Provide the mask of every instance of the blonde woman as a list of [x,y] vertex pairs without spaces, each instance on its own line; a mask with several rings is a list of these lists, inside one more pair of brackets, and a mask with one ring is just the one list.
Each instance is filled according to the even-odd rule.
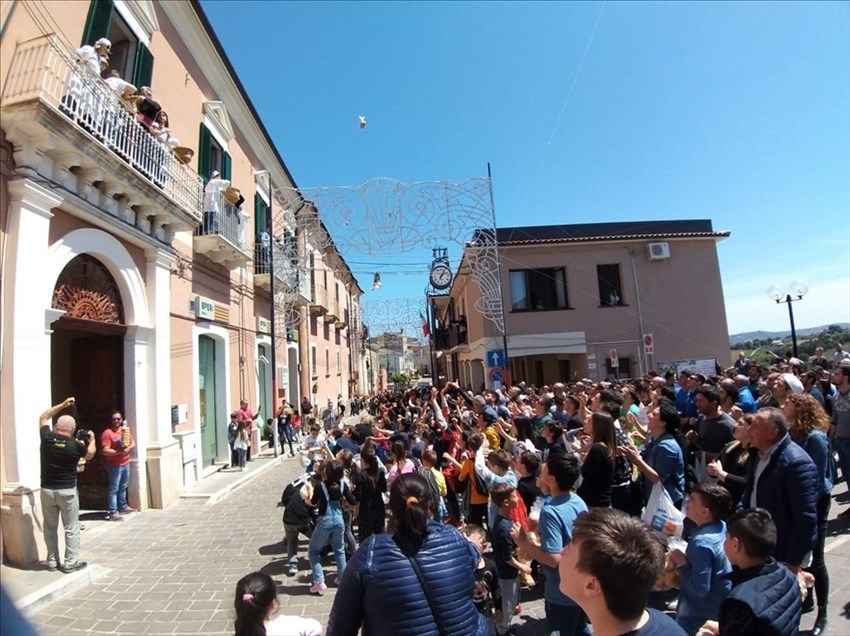
[[[812,634],[821,635],[825,629],[827,618],[827,604],[829,593],[829,578],[824,556],[824,547],[827,530],[827,523],[831,500],[833,461],[826,432],[828,427],[829,419],[819,402],[809,393],[789,393],[783,406],[783,411],[789,423],[789,431],[791,438],[809,454],[817,468],[819,490],[817,500],[817,537],[812,556],[812,565],[806,570],[815,576],[814,594],[817,598],[818,612]],[[804,610],[813,608],[814,599],[810,593],[804,604]]]

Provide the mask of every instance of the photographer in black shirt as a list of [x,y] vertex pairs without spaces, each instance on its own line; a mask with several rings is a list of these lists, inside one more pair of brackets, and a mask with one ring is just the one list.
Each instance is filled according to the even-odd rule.
[[[73,396],[43,412],[39,419],[41,443],[40,451],[41,473],[41,503],[43,518],[43,534],[47,550],[47,564],[50,571],[58,569],[67,574],[85,568],[87,563],[78,561],[80,543],[79,500],[77,489],[78,464],[81,459],[89,460],[95,455],[96,449],[93,432],[87,430],[86,441],[78,439],[75,419],[69,415],[59,416],[51,431],[50,420],[61,411],[75,404]],[[60,515],[65,532],[65,561],[60,564],[58,556],[58,526]]]

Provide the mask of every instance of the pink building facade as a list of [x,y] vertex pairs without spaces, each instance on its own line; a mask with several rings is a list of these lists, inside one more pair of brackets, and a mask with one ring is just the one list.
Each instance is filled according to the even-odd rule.
[[[0,336],[2,525],[4,558],[17,564],[33,563],[41,554],[38,501],[39,478],[37,421],[40,413],[70,395],[77,397],[79,425],[101,432],[113,410],[122,411],[138,442],[131,466],[130,502],[132,506],[161,508],[173,504],[187,488],[230,462],[225,426],[242,398],[266,421],[283,398],[297,405],[303,395],[350,395],[359,359],[349,346],[358,330],[360,289],[341,256],[314,248],[292,211],[279,209],[271,193],[276,189],[297,187],[197,3],[136,0],[70,0],[38,3],[4,3],[0,9],[0,115],[0,231],[2,235],[2,332]],[[98,456],[80,477],[81,506],[97,510],[105,506],[107,476]],[[167,134],[144,118],[149,104],[119,96],[121,85],[104,82],[112,71],[135,88],[151,87],[151,99],[168,115]],[[106,36],[113,44],[101,74],[95,73],[78,49]],[[277,295],[285,294],[292,311],[275,313],[277,338],[272,344],[272,274]],[[331,369],[312,364],[311,351],[327,349]],[[290,270],[269,267],[273,250],[275,262],[292,261]],[[310,332],[311,315],[321,324],[319,337]],[[228,184],[213,188],[214,172]]]

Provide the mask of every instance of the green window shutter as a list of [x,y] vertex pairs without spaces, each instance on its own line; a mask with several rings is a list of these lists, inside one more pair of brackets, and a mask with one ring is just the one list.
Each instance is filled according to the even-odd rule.
[[103,37],[108,37],[110,27],[113,8],[113,0],[92,0],[88,14],[84,31],[82,45],[92,45],[99,39]]
[[209,181],[211,174],[211,169],[210,165],[212,137],[210,132],[202,122],[200,125],[200,132],[198,154],[198,172],[205,184]]
[[151,87],[153,65],[154,59],[147,46],[140,42],[138,42],[134,70],[134,79],[133,84],[139,88],[145,86]]
[[231,180],[231,163],[232,165],[231,156],[226,152],[223,153],[222,166],[221,172],[222,174],[222,178],[226,180]]
[[254,205],[255,217],[255,231],[258,242],[259,242],[261,233],[264,229],[267,229],[267,206],[259,193],[255,193]]

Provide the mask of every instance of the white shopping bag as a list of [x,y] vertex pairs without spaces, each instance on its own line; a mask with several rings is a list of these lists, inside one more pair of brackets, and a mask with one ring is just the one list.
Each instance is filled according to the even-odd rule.
[[682,537],[684,516],[674,505],[667,491],[660,482],[654,483],[642,520],[655,530],[666,536]]

